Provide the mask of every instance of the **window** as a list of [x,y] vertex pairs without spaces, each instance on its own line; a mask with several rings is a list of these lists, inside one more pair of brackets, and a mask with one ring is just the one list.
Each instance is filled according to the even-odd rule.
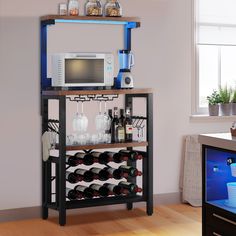
[[197,31],[196,38],[196,65],[197,71],[196,75],[197,81],[197,113],[206,113],[207,107],[207,102],[206,97],[212,93],[213,89],[217,89],[221,86],[231,86],[232,88],[236,88],[236,13],[235,15],[236,7],[236,0],[196,0],[196,27]]

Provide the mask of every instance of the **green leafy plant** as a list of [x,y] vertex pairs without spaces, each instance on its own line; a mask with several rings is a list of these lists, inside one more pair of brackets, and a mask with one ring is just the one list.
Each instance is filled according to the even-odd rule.
[[225,104],[230,103],[231,98],[232,90],[226,86],[222,88],[222,86],[219,91],[220,99],[220,103]]
[[236,103],[236,88],[232,93],[232,100],[231,101],[232,103]]
[[221,102],[219,93],[215,90],[213,90],[212,94],[209,96],[207,96],[208,104],[211,105],[216,105]]

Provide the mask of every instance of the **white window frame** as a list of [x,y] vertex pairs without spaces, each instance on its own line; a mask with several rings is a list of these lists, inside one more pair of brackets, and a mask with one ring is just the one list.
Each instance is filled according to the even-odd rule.
[[[198,34],[198,29],[199,25],[214,26],[218,26],[220,25],[218,24],[203,24],[205,23],[199,24],[198,21],[197,16],[198,16],[197,12],[198,8],[198,0],[191,0],[192,6],[192,28],[192,59],[192,95],[193,93],[192,102],[192,115],[204,115],[208,114],[208,108],[206,107],[207,108],[200,107],[199,100],[199,56],[198,45],[201,45],[197,43]],[[218,84],[220,88],[221,78],[221,48],[220,46],[236,46],[236,45],[226,45],[222,44],[222,45],[221,45],[220,44],[215,46],[219,46],[218,50],[218,66],[219,69],[218,74]],[[221,24],[220,26],[235,27],[236,25],[232,24]],[[204,45],[214,45],[212,44],[201,44]]]

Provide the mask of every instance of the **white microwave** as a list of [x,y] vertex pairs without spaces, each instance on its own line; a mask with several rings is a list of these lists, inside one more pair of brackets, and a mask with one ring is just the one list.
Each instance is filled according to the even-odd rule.
[[52,87],[96,87],[105,86],[110,87],[114,85],[114,58],[113,54],[107,53],[63,53],[59,54],[52,54]]

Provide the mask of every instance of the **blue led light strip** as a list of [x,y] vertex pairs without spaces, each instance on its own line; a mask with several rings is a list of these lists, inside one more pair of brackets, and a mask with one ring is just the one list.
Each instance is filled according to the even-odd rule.
[[95,20],[77,20],[61,19],[56,19],[55,22],[58,23],[75,23],[92,24],[101,24],[118,25],[126,25],[132,22],[122,21],[111,21]]

